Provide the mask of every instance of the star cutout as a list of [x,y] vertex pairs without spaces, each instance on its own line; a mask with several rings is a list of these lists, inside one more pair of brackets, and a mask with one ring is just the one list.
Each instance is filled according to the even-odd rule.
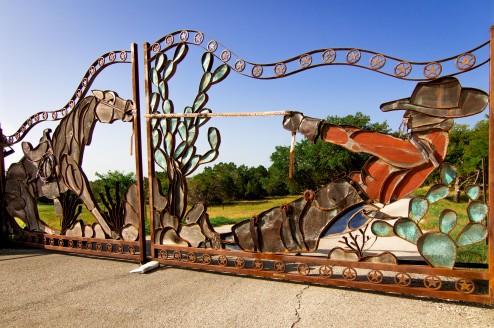
[[218,262],[220,263],[218,264],[225,265],[227,264],[227,260],[226,256],[222,255],[221,257],[220,255]]
[[442,286],[441,281],[438,277],[434,276],[429,276],[424,279],[424,284],[426,288],[433,289],[438,289]]
[[256,259],[254,262],[254,267],[257,269],[262,269],[263,267],[263,262],[260,260]]
[[299,273],[303,275],[307,275],[310,271],[310,270],[308,266],[309,265],[304,264],[300,264],[298,267],[298,269]]
[[379,67],[381,65],[382,61],[383,60],[379,57],[377,57],[373,59],[372,64],[373,67]]
[[[459,288],[460,292],[465,293],[471,293],[474,291],[475,287],[473,281],[466,279],[460,279],[457,283],[457,287],[459,283]],[[458,287],[457,288],[458,290]]]
[[438,75],[438,70],[440,69],[438,64],[434,63],[426,66],[426,75],[429,77],[434,77]]
[[351,62],[355,62],[357,57],[357,54],[355,53],[350,53],[349,57],[349,61]]
[[330,276],[332,272],[332,270],[327,266],[325,265],[321,267],[320,270],[319,269],[321,275],[326,276]]
[[285,264],[282,262],[276,262],[275,265],[275,270],[277,271],[281,271],[281,272],[285,270]]
[[400,273],[396,275],[396,280],[397,284],[404,286],[410,285],[408,284],[412,281],[410,281],[410,277],[406,274],[404,273]]
[[350,280],[354,280],[356,277],[356,272],[350,268],[346,268],[343,272],[343,274],[344,278]]
[[244,267],[245,262],[243,258],[236,258],[235,260],[235,264],[236,266],[241,268]]
[[371,282],[378,283],[382,281],[382,275],[379,271],[373,270],[368,275],[368,277]]
[[466,67],[470,66],[470,64],[472,60],[473,59],[466,56],[464,56],[463,60],[461,62],[462,67]]

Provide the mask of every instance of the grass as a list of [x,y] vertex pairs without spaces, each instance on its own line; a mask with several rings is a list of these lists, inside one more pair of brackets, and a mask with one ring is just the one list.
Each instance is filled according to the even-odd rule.
[[[264,211],[290,202],[300,197],[301,196],[288,196],[286,197],[271,197],[264,200],[246,201],[233,202],[215,206],[209,206],[207,212],[210,216],[210,220],[213,226],[218,226],[228,224],[233,224],[256,215]],[[58,230],[60,229],[60,217],[55,215],[55,209],[53,205],[38,204],[38,209],[40,218],[51,227]],[[82,204],[82,211],[78,218],[82,220],[87,224],[91,224],[97,222],[90,212]],[[147,233],[150,233],[148,219],[146,218],[146,229]],[[146,208],[146,217],[148,212],[148,208]],[[17,222],[21,222],[19,219]]]

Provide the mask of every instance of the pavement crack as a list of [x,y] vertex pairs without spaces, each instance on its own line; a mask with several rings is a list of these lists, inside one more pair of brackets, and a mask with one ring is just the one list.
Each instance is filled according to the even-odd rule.
[[302,294],[303,294],[305,290],[307,290],[310,286],[307,285],[299,291],[299,292],[296,296],[297,301],[297,305],[295,309],[295,313],[296,319],[292,324],[290,327],[293,328],[299,323],[301,319],[299,311],[301,307],[301,302]]

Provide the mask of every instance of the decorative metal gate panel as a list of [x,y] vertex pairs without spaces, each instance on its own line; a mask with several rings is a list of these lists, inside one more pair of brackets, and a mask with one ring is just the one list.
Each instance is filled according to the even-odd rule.
[[[459,222],[455,211],[444,209],[434,230],[426,231],[419,224],[431,205],[449,195],[449,186],[456,177],[457,169],[444,161],[454,118],[479,114],[489,105],[492,112],[493,75],[491,66],[489,94],[481,90],[462,86],[457,76],[489,63],[493,55],[494,28],[489,41],[458,55],[428,62],[413,62],[358,48],[332,48],[309,51],[298,56],[270,64],[259,64],[247,61],[199,31],[183,30],[169,34],[153,43],[144,45],[145,83],[147,102],[147,126],[152,258],[163,264],[205,270],[327,285],[331,285],[492,304],[494,295],[493,228],[487,205],[478,199],[483,190],[477,184],[466,188],[468,219],[455,238],[450,234]],[[244,116],[250,115],[283,115],[283,128],[293,133],[300,133],[313,141],[334,143],[353,151],[372,155],[361,171],[332,182],[316,191],[309,190],[299,199],[278,208],[269,209],[252,218],[235,224],[229,233],[219,233],[211,226],[205,204],[187,204],[187,177],[199,166],[216,160],[220,146],[220,131],[212,126],[201,134],[201,127],[214,116]],[[240,113],[215,113],[206,107],[209,90],[233,73],[256,79],[278,79],[314,68],[342,65],[358,67],[399,79],[418,82],[411,97],[382,104],[380,110],[404,110],[408,136],[404,139],[352,127],[332,125],[296,112]],[[176,112],[169,91],[169,83],[191,47],[199,47],[205,50],[200,60],[203,70],[196,97],[181,113]],[[371,233],[379,238],[397,238],[415,247],[422,260],[417,262],[408,261],[389,251],[378,254],[362,252]],[[407,217],[394,217],[386,213],[384,206],[403,198],[418,188],[433,171],[439,172],[441,183],[432,186],[426,195],[411,198]],[[488,266],[478,269],[463,268],[456,260],[457,249],[488,241]],[[323,238],[339,236],[344,247],[333,247],[321,255],[320,243]],[[168,194],[163,196],[160,182],[155,177],[156,169],[165,172],[169,182]],[[198,155],[195,143],[200,137],[207,139],[211,149]],[[494,163],[489,162],[489,183],[494,175]],[[490,57],[476,58],[490,48]],[[490,191],[488,204],[492,204],[494,195]],[[490,133],[494,122],[489,115]]]
[[[131,50],[123,50],[108,52],[101,56],[90,66],[69,102],[60,110],[39,112],[29,117],[15,133],[9,136],[2,135],[0,146],[2,219],[4,227],[4,234],[12,243],[33,247],[69,252],[130,259],[145,262],[146,256],[144,226],[144,198],[142,178],[138,73],[137,46],[133,44]],[[96,202],[82,166],[82,158],[85,146],[90,144],[94,127],[97,122],[112,124],[116,119],[133,124],[134,142],[136,153],[135,157],[137,182],[126,191],[124,200],[117,195],[113,200],[108,191],[105,200],[106,210],[102,209]],[[88,95],[91,86],[96,77],[107,67],[116,64],[132,64],[133,100],[124,100],[114,91],[91,90],[93,95]],[[34,146],[27,142],[22,143],[23,158],[17,163],[12,164],[5,173],[4,156],[9,154],[8,148],[21,141],[33,126],[45,121],[57,121],[61,121],[53,133],[50,129],[45,129],[38,145]],[[37,205],[37,197],[46,197],[53,200],[60,207],[61,223],[61,230],[53,229],[39,218]],[[90,225],[78,219],[81,210],[81,206],[85,206],[98,222]],[[20,229],[13,217],[20,218],[27,227]]]

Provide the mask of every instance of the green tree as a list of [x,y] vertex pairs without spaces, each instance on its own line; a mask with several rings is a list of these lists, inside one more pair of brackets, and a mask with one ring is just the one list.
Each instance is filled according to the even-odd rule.
[[[340,146],[325,142],[319,141],[313,144],[305,138],[297,143],[295,149],[295,165],[294,180],[287,180],[289,147],[276,147],[275,152],[271,156],[272,165],[269,169],[269,176],[264,180],[264,186],[269,193],[278,190],[282,191],[286,189],[291,193],[299,193],[305,189],[311,189],[316,190],[321,186],[343,175],[360,169],[369,157],[367,154],[355,153],[351,152]],[[391,131],[386,121],[382,123],[372,123],[370,117],[358,111],[356,114],[342,117],[336,116],[327,116],[326,122],[337,125],[350,125],[358,127],[365,130],[377,131],[383,133],[390,133]]]
[[485,119],[477,122],[471,130],[468,124],[456,124],[451,130],[449,136],[449,143],[447,155],[444,161],[454,164],[458,171],[457,178],[455,182],[455,188],[454,201],[459,202],[459,197],[462,187],[466,184],[475,182],[482,171],[482,159],[488,159],[489,125],[487,117]]
[[116,200],[115,187],[118,181],[120,184],[120,199],[124,199],[124,195],[130,185],[136,183],[136,178],[134,173],[125,173],[121,171],[115,170],[111,170],[106,173],[102,174],[96,172],[95,174],[99,179],[91,182],[91,186],[92,190],[97,202],[102,203],[101,199],[100,194],[106,195],[105,186],[109,187],[112,199]]

